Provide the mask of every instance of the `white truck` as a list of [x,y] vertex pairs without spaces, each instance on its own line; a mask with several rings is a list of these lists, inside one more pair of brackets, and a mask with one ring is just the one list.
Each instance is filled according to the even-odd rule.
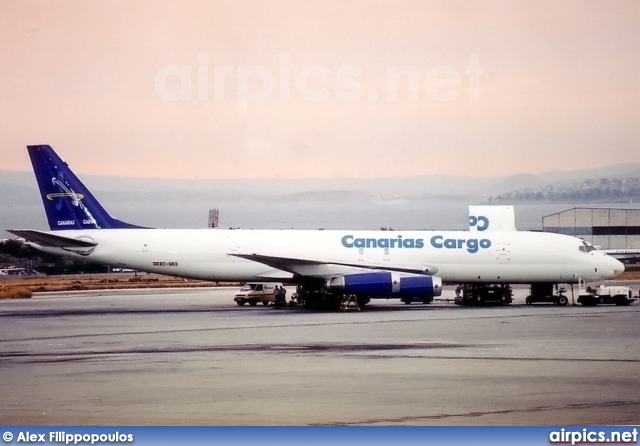
[[243,306],[245,303],[249,303],[249,305],[254,306],[259,302],[266,306],[271,302],[275,302],[276,300],[275,291],[276,287],[281,288],[282,284],[281,283],[267,282],[249,282],[242,286],[242,287],[235,295],[234,300],[239,306]]
[[635,299],[632,295],[632,288],[627,286],[609,286],[601,285],[595,288],[580,286],[579,295],[577,301],[584,306],[593,306],[601,304],[630,305]]

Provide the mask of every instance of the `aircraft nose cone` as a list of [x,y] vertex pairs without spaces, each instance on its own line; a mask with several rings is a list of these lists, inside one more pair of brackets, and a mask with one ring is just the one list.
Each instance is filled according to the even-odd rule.
[[612,278],[620,274],[625,271],[625,267],[623,263],[619,261],[610,255],[604,254],[605,258],[605,262],[603,266],[607,265],[605,269],[611,271],[611,276]]
[[614,275],[615,276],[619,275],[620,274],[625,271],[625,267],[624,264],[616,259],[613,259],[614,263],[613,269]]

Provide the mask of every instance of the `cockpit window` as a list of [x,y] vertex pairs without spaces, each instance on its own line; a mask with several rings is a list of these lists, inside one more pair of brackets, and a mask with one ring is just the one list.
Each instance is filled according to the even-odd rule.
[[583,252],[588,253],[597,249],[595,247],[584,240],[582,240],[582,246],[579,247],[579,250]]

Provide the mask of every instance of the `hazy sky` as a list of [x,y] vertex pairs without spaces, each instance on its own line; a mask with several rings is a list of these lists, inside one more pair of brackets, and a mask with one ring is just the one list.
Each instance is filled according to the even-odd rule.
[[439,173],[480,176],[576,169],[640,161],[640,1],[586,1],[424,1],[303,1],[26,1],[0,0],[0,169],[30,170],[25,144],[50,143],[76,171],[87,174],[192,178],[273,178],[410,176]]

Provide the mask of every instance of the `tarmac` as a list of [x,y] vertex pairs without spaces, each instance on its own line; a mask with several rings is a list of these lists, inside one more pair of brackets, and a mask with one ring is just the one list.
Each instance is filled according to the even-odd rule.
[[[180,289],[37,293],[32,299],[0,301],[0,379],[1,387],[0,424],[9,425],[594,425],[638,424],[640,417],[640,301],[627,307],[524,305],[527,288],[516,289],[514,305],[470,309],[445,302],[405,305],[396,300],[373,301],[365,310],[336,313],[313,312],[294,307],[237,306],[232,299],[237,288]],[[446,288],[443,296],[453,298],[453,288]]]

